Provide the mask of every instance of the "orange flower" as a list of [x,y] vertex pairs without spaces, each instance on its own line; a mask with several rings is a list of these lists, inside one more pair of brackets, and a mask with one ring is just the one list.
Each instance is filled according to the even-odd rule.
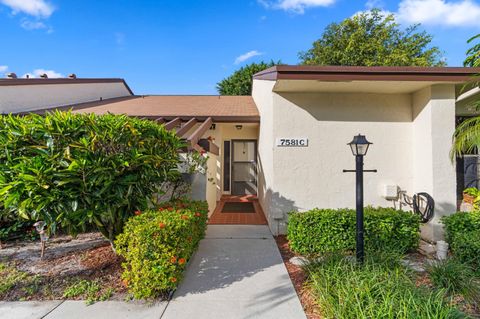
[[170,262],[172,263],[176,263],[177,261],[177,257],[173,256],[172,258],[171,256]]
[[172,211],[175,209],[172,207],[168,207],[168,209],[167,207],[168,211]]
[[125,278],[122,282],[125,287],[128,287],[128,280],[126,279]]
[[187,220],[190,218],[186,215],[182,215],[181,217],[183,220]]
[[165,208],[161,207],[157,210],[159,211],[163,211],[164,209]]
[[169,279],[171,280],[170,281],[173,283],[175,283],[177,280],[177,278],[173,277]]
[[138,211],[134,211],[136,212],[134,213],[136,216],[141,215],[142,212],[140,210],[136,210]]
[[186,262],[185,258],[180,258],[178,261],[179,264],[181,265],[185,263]]
[[163,227],[164,229],[166,225],[164,224],[166,223],[161,223],[163,222],[159,223],[159,227],[163,229]]
[[201,215],[201,213],[197,212],[195,214],[196,217],[200,217]]
[[190,242],[192,241],[192,237],[190,235],[188,238],[187,236],[187,241]]

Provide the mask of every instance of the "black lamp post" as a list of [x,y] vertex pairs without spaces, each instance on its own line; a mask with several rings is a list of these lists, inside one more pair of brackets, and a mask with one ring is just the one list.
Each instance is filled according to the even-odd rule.
[[356,170],[344,170],[344,172],[356,172],[356,254],[357,262],[362,263],[364,262],[364,203],[363,178],[363,172],[375,172],[378,170],[363,170],[364,163],[363,158],[366,154],[371,144],[364,135],[355,135],[352,141],[348,143],[356,160]]

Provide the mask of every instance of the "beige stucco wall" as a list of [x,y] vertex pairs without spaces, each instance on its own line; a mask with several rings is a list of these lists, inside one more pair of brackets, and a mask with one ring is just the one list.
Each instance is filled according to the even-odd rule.
[[0,112],[5,113],[30,111],[47,108],[81,103],[99,100],[100,98],[105,99],[131,95],[123,83],[120,82],[116,83],[92,83],[58,84],[34,85],[22,85],[0,86]]
[[[384,206],[393,206],[394,202],[388,201],[382,197],[385,185],[397,185],[409,194],[421,191],[429,192],[438,202],[437,209],[439,215],[454,211],[455,195],[455,178],[453,166],[448,157],[449,145],[453,131],[455,105],[453,85],[438,86],[413,94],[321,93],[272,93],[272,81],[255,80],[253,95],[261,114],[259,154],[263,169],[259,178],[262,182],[260,198],[273,232],[285,232],[286,213],[292,210],[304,211],[315,207],[328,208],[355,207],[355,177],[353,173],[343,173],[342,169],[354,169],[354,158],[347,144],[358,133],[364,134],[373,143],[365,159],[365,169],[377,169],[379,173],[365,173],[365,205]],[[309,137],[309,146],[304,148],[284,148],[274,146],[275,139],[281,137]],[[442,234],[431,232],[427,235],[437,238]]]
[[443,238],[443,228],[440,222],[440,218],[445,215],[451,214],[456,211],[456,174],[454,165],[449,158],[452,136],[455,126],[455,91],[453,85],[436,85],[419,91],[413,94],[413,102],[414,118],[412,123],[414,135],[413,143],[414,183],[414,192],[427,192],[434,198],[436,207],[434,219],[422,227],[422,236],[435,241]]
[[272,92],[275,82],[269,81],[254,80],[252,95],[255,101],[260,114],[261,120],[258,136],[258,194],[259,202],[264,212],[269,223],[273,227],[277,227],[278,223],[274,218],[271,208],[274,196],[274,172],[273,158],[274,136],[274,125],[273,96]]

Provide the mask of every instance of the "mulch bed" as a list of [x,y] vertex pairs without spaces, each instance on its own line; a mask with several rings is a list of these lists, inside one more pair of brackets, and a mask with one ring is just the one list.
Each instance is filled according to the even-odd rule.
[[287,239],[285,235],[280,235],[275,237],[276,242],[281,254],[283,260],[288,272],[295,289],[308,319],[318,319],[322,318],[319,312],[318,307],[315,302],[313,295],[310,291],[304,284],[307,278],[305,271],[301,267],[294,265],[288,260],[296,255],[290,250]]
[[38,242],[19,242],[8,245],[7,249],[0,250],[0,262],[13,266],[19,271],[27,273],[32,278],[37,275],[37,283],[33,291],[19,285],[0,296],[0,300],[8,301],[21,300],[43,300],[64,299],[63,294],[66,288],[82,279],[96,281],[102,288],[101,292],[109,290],[113,292],[110,299],[117,300],[123,300],[127,295],[127,290],[121,279],[121,267],[122,259],[114,253],[109,243],[103,240],[98,233],[83,234],[75,239],[68,236],[53,239],[47,247],[45,257],[42,261],[39,256]]

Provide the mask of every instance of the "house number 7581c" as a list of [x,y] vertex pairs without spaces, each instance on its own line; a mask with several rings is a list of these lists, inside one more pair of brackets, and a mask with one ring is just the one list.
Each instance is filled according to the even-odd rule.
[[276,141],[276,146],[279,147],[308,147],[308,138],[277,138]]

